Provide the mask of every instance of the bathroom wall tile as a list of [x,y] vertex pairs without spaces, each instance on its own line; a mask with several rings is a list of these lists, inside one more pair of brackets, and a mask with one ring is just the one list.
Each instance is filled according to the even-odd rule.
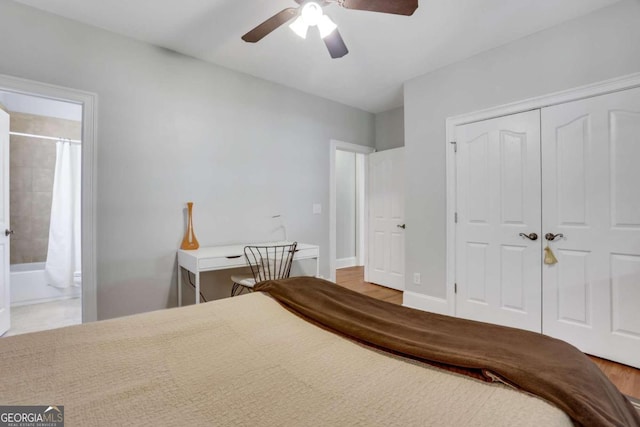
[[10,191],[32,191],[32,174],[33,172],[31,168],[23,167],[19,167],[10,167]]
[[48,248],[48,239],[33,239],[32,253],[32,257],[33,261],[31,262],[42,262],[46,261]]
[[14,232],[14,233],[11,239],[12,241],[17,240],[21,240],[28,239],[32,238],[33,224],[30,216],[22,216],[12,215],[10,219],[11,228]]
[[53,172],[55,170],[56,160],[56,151],[55,149],[53,150],[49,150],[44,156],[43,169],[45,165],[49,165],[52,167],[50,168]]
[[81,127],[81,122],[61,119],[54,119],[48,118],[42,121],[43,127],[43,132],[47,132],[47,135],[63,138],[72,139],[80,139]]
[[55,166],[55,159],[56,147],[54,141],[39,141],[31,148],[30,157],[30,161],[33,166],[39,168],[49,169],[53,170]]
[[68,121],[66,124],[65,137],[76,140],[82,140],[82,122],[76,121]]
[[32,170],[32,190],[35,192],[52,192],[54,179],[54,169],[34,168]]
[[46,117],[41,117],[32,115],[24,114],[24,124],[29,133],[38,135],[42,135],[49,136],[45,133],[46,129],[46,125],[47,119]]
[[24,261],[21,253],[18,253],[14,251],[11,251],[10,256],[10,263],[11,265],[18,264],[26,263],[28,261]]
[[32,211],[32,215],[35,216],[50,215],[51,210],[52,196],[52,192],[34,192],[33,195]]
[[39,150],[40,140],[29,138],[24,144],[27,150],[27,158],[25,164],[27,166],[34,168],[40,167],[40,164],[37,159],[37,154]]
[[69,138],[67,130],[67,120],[57,119],[47,119],[42,122],[43,127],[42,132],[49,136],[53,136],[59,138]]
[[34,253],[32,257],[32,262],[38,262],[36,263],[46,262],[47,259],[47,255],[46,251],[43,253]]
[[29,151],[26,143],[28,140],[27,138],[15,136],[10,136],[10,167],[23,167],[28,166],[29,160]]
[[35,239],[48,239],[49,235],[50,221],[50,215],[46,215],[34,216],[32,221],[30,223],[32,231],[30,236]]
[[28,133],[32,133],[33,129],[32,125],[34,116],[22,113],[11,112],[10,117],[10,125],[12,130],[19,132]]
[[33,192],[25,192],[15,191],[10,193],[10,215],[23,216],[30,216],[32,212],[33,200]]
[[32,262],[31,249],[31,240],[25,239],[12,239],[10,245],[10,263],[13,264],[27,263]]

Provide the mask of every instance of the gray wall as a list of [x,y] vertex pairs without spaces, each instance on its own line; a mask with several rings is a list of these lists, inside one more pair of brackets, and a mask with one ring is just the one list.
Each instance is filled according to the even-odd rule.
[[377,151],[381,151],[405,146],[404,107],[399,107],[399,108],[376,114],[375,119],[375,147]]
[[[201,246],[280,238],[282,230],[270,216],[280,214],[290,239],[321,245],[321,274],[328,276],[328,256],[329,140],[333,139],[374,146],[374,115],[222,68],[5,0],[0,0],[0,73],[98,93],[98,144],[97,243],[98,317],[102,319],[168,307],[176,303],[176,252],[185,231],[185,202],[194,201],[194,229]],[[312,215],[312,203],[323,203],[323,215]],[[228,284],[228,272],[219,278]]]
[[336,153],[336,163],[335,167],[336,179],[336,259],[341,259],[356,257],[356,153],[343,151],[338,150]]
[[[406,248],[406,266],[407,290],[438,297],[445,297],[445,238],[445,148],[445,121],[448,117],[521,100],[640,71],[640,2],[636,0],[624,0],[614,5],[460,62],[407,82],[404,87],[406,146],[406,217],[408,228]],[[414,272],[422,273],[422,285],[413,285],[410,280]]]

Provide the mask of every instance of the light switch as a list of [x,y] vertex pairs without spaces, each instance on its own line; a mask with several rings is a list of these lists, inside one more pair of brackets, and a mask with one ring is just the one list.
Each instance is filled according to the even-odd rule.
[[318,215],[322,213],[322,209],[321,204],[317,203],[314,203],[313,206],[313,214]]

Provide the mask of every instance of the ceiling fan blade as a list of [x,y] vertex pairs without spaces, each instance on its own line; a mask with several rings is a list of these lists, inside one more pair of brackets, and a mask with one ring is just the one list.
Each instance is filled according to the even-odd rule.
[[418,0],[344,0],[341,4],[344,8],[359,10],[385,13],[403,15],[409,16],[413,14],[418,7]]
[[332,58],[340,58],[344,56],[349,53],[349,52],[337,28],[334,31],[323,39],[324,42],[327,47]]
[[294,18],[298,13],[298,8],[288,8],[281,11],[265,21],[241,37],[246,42],[253,43],[257,42],[282,25]]

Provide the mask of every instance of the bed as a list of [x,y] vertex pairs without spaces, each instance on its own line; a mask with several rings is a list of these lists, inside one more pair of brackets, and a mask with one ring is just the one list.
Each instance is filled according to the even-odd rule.
[[[125,425],[263,426],[270,425],[313,426],[409,426],[413,425],[454,426],[511,426],[640,425],[640,416],[613,386],[595,397],[594,408],[580,407],[589,414],[581,419],[544,396],[536,396],[494,371],[449,365],[404,352],[402,332],[398,338],[401,350],[367,337],[385,321],[375,319],[419,316],[437,316],[370,299],[319,279],[297,278],[258,284],[258,292],[224,300],[13,337],[0,340],[1,405],[64,405],[66,426]],[[366,316],[359,320],[349,317],[352,310]],[[579,382],[577,392],[589,389],[589,385]],[[427,318],[438,323],[444,316]]]

